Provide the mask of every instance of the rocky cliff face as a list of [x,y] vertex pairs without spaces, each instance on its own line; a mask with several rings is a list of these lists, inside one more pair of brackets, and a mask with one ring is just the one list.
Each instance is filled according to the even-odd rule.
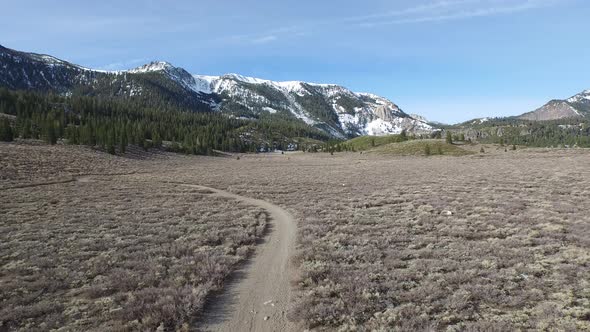
[[520,116],[519,119],[526,120],[535,121],[539,121],[554,120],[566,118],[582,117],[582,114],[574,107],[566,101],[558,100],[553,100],[548,103],[542,107],[532,112],[526,113]]

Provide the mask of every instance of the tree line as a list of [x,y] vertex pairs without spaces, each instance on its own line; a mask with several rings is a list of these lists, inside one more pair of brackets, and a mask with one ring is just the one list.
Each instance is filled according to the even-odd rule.
[[55,144],[59,138],[70,144],[86,145],[101,148],[110,153],[125,153],[128,144],[137,145],[144,148],[161,147],[171,151],[198,154],[213,154],[215,150],[234,152],[256,151],[261,142],[276,146],[284,146],[292,137],[301,137],[322,140],[328,139],[327,135],[312,127],[282,116],[264,116],[256,120],[238,118],[214,112],[192,112],[166,105],[148,106],[136,100],[82,96],[69,97],[48,93],[17,91],[0,88],[0,113],[16,116],[15,120],[11,121],[6,118],[0,122],[0,138],[5,141],[18,137],[25,138],[42,139],[51,144]]

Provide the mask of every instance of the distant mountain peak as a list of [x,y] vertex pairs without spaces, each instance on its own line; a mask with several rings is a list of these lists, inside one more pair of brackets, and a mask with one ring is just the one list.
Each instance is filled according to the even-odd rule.
[[153,61],[149,63],[148,63],[136,68],[129,70],[128,71],[128,72],[133,73],[141,73],[150,72],[165,71],[175,67],[170,63],[165,61]]
[[536,121],[556,120],[570,118],[580,118],[590,113],[590,90],[584,90],[584,91],[565,100],[554,99],[534,111],[523,114],[517,118],[525,120]]
[[567,99],[567,102],[571,103],[590,102],[590,90],[584,90],[584,91]]

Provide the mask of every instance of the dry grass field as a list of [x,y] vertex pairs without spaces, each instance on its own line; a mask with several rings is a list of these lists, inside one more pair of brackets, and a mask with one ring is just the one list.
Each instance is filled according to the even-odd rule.
[[[503,148],[488,146],[485,153],[462,156],[390,156],[378,154],[278,154],[243,155],[240,159],[193,157],[163,154],[141,160],[109,156],[76,147],[0,144],[0,173],[4,190],[0,191],[0,292],[2,329],[43,330],[59,326],[91,330],[152,328],[160,326],[177,329],[197,316],[208,292],[223,285],[223,280],[263,234],[265,221],[259,208],[240,205],[196,189],[166,182],[199,184],[274,203],[290,212],[297,220],[297,251],[292,260],[295,267],[292,283],[295,294],[288,315],[291,320],[309,329],[350,331],[377,330],[471,330],[590,330],[590,151],[580,150],[552,150],[530,149],[504,152]],[[7,188],[59,178],[66,179],[88,173],[133,174],[83,177],[71,182],[23,188]]]
[[[176,184],[146,181],[141,174],[131,175],[95,175],[79,177],[77,181],[0,190],[0,308],[1,330],[45,331],[61,327],[71,331],[140,330],[154,330],[161,327],[167,330],[185,329],[197,318],[210,292],[220,289],[230,272],[246,258],[265,231],[267,221],[265,211],[229,199],[212,195],[207,191]],[[73,174],[125,174],[132,162],[94,153],[88,150],[69,147],[53,147],[2,145],[2,158],[3,175],[8,176],[7,184],[39,184],[53,177],[66,179]],[[147,170],[146,161],[134,163],[135,169]]]

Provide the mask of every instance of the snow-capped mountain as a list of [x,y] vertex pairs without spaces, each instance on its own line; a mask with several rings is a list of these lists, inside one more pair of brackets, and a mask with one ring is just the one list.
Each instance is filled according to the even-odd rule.
[[415,118],[405,113],[396,105],[387,99],[369,93],[355,93],[341,86],[332,84],[321,84],[296,81],[279,82],[243,76],[236,74],[228,74],[221,76],[210,76],[194,75],[197,89],[204,93],[213,93],[221,96],[221,103],[219,109],[226,112],[233,112],[237,109],[243,114],[250,114],[255,116],[261,112],[280,113],[291,115],[311,125],[321,128],[337,137],[364,135],[379,135],[395,133],[399,133],[404,129],[410,132],[430,132],[433,128],[424,120]]
[[217,111],[238,117],[257,118],[264,112],[281,114],[294,120],[299,120],[316,127],[338,138],[361,135],[378,135],[399,133],[403,130],[413,133],[426,133],[434,130],[423,117],[409,115],[402,111],[397,105],[385,98],[367,93],[355,93],[339,85],[310,83],[298,81],[278,82],[232,74],[217,76],[192,75],[182,68],[176,67],[166,62],[152,62],[131,70],[110,72],[85,68],[51,56],[17,51],[0,46],[0,85],[12,89],[38,90],[66,94],[75,94],[136,99],[158,105],[173,105],[196,111]]
[[47,55],[20,52],[5,48],[0,45],[0,67],[1,71],[0,80],[0,85],[14,89],[59,90],[66,90],[77,84],[87,84],[93,81],[96,72]]
[[590,90],[586,90],[566,100],[570,104],[580,112],[584,114],[589,114],[590,112]]
[[565,100],[552,100],[543,106],[534,111],[519,116],[520,119],[536,121],[552,120],[582,117],[590,113],[590,90],[586,90]]
[[130,98],[153,105],[181,107],[195,111],[211,111],[211,105],[217,101],[215,96],[194,91],[187,86],[193,81],[192,76],[182,69],[163,62],[153,63],[128,71],[107,71],[90,69],[47,55],[17,51],[0,46],[0,87],[18,90],[32,90],[69,95],[87,95],[114,98]]

